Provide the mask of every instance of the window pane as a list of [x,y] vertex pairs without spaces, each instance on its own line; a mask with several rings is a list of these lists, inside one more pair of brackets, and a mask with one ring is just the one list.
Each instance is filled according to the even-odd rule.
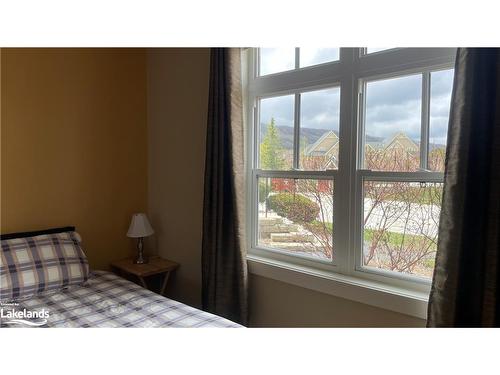
[[429,143],[429,154],[428,161],[430,170],[444,172],[444,164],[447,139],[448,122],[450,109],[451,96],[453,85],[454,69],[449,70],[433,72],[431,74],[430,116]]
[[260,48],[260,76],[264,75],[276,73],[295,69],[295,48]]
[[374,47],[376,48],[371,47],[367,47],[366,53],[368,54],[373,53],[379,52],[395,48],[397,47]]
[[415,171],[419,169],[420,163],[421,102],[422,80],[421,75],[412,75],[397,78],[368,82],[366,87],[365,152],[365,168],[374,170],[393,171]]
[[339,60],[339,48],[304,48],[300,47],[300,67],[305,67]]
[[294,122],[294,95],[260,99],[260,137],[259,164],[261,169],[274,170],[288,170],[292,168],[293,162]]
[[340,99],[340,87],[333,88],[303,93],[301,95],[300,120],[300,144],[299,167],[306,170],[315,170],[338,169],[339,133]]
[[308,256],[318,259],[332,259],[333,249],[332,239],[333,223],[333,181],[327,180],[268,178],[259,178],[258,183],[259,210],[258,219],[258,245],[281,250],[294,255]]
[[365,181],[364,186],[364,219],[363,258],[365,266],[415,275],[428,278],[432,276],[434,265],[434,260],[437,244],[439,217],[441,209],[442,183],[431,183],[423,184],[411,182],[387,182]]

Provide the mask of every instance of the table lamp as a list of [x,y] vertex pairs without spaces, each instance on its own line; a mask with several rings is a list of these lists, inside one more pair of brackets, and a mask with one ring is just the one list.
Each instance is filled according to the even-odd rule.
[[152,235],[154,231],[149,222],[145,213],[137,213],[133,214],[129,229],[128,228],[127,236],[131,238],[138,238],[137,248],[138,250],[138,255],[134,262],[136,264],[143,264],[148,262],[147,258],[144,258],[143,253],[143,238]]

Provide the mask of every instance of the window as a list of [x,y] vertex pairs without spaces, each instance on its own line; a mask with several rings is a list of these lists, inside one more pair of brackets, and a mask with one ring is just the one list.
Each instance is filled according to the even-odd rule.
[[365,117],[364,132],[364,167],[367,169],[389,171],[417,171],[420,167],[421,110],[422,106],[422,78],[420,74],[372,81],[366,81],[364,89],[366,98],[364,108]]
[[300,57],[300,67],[304,67],[316,65],[330,62],[339,60],[339,48],[299,48]]
[[332,179],[279,178],[259,177],[258,182],[258,199],[259,203],[258,228],[258,245],[265,248],[281,250],[295,256],[308,257],[319,260],[331,260],[333,256],[333,207],[334,191]]
[[249,149],[248,181],[249,191],[248,197],[249,217],[248,233],[250,252],[270,259],[417,290],[428,290],[434,266],[443,183],[444,160],[453,76],[454,49],[420,48],[375,49],[357,48],[275,48],[249,50],[248,98],[250,107],[248,139],[254,144]]
[[340,101],[340,87],[305,92],[300,94],[299,145],[299,169],[306,170],[315,170],[338,169],[339,135]]
[[294,69],[295,65],[295,48],[262,48],[259,50],[260,54],[260,75],[267,75],[290,70]]
[[294,115],[294,95],[287,95],[267,98],[262,98],[259,102],[260,113],[259,130],[260,140],[259,165],[262,169],[273,170],[288,170],[292,168],[293,164],[294,130],[293,131]]
[[260,76],[262,76],[289,71],[321,64],[333,62],[339,60],[339,48],[261,48],[257,50],[259,63],[257,67]]
[[453,84],[453,69],[437,71],[430,74],[430,79],[431,89],[430,93],[429,146],[429,151],[428,159],[429,163],[428,168],[433,171],[440,172],[444,172],[444,161],[447,138],[448,120],[450,108],[452,86]]
[[396,48],[394,47],[370,47],[366,48],[366,54],[376,53],[385,51]]

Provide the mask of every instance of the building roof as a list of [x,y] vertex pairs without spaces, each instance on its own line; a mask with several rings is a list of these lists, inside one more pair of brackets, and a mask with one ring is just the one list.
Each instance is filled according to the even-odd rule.
[[384,148],[387,149],[400,148],[408,151],[417,152],[419,148],[419,145],[407,136],[405,133],[400,132],[396,134],[395,134],[385,146]]
[[336,133],[332,131],[328,131],[323,134],[316,142],[311,145],[305,150],[305,154],[309,156],[321,156],[330,154],[337,145],[338,145],[339,139]]
[[[399,132],[394,135],[393,137],[382,140],[372,137],[369,138],[370,140],[365,141],[365,145],[372,147],[374,149],[386,149],[399,147],[408,150],[417,152],[419,148],[419,144],[408,137],[405,133]],[[306,156],[320,156],[331,155],[338,146],[339,139],[337,134],[333,131],[327,131],[318,140],[307,148],[305,152]]]

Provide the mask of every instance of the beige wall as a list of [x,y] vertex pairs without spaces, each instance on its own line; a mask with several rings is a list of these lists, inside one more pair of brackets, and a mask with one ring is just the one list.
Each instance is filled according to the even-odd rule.
[[[181,266],[168,290],[169,296],[199,307],[201,291],[201,246],[204,158],[209,67],[209,49],[160,49],[150,51],[148,57],[148,118],[149,140],[149,211],[156,233],[154,245],[163,256],[179,261]],[[402,326],[411,327],[425,325],[422,320],[363,304],[331,296],[258,276],[252,275],[250,281],[250,303],[251,325],[257,327],[317,327],[374,326],[393,327]]]
[[332,296],[278,281],[258,276],[252,275],[250,279],[250,325],[256,327],[421,327],[425,326],[425,321],[420,319],[345,299]]
[[149,165],[149,214],[156,233],[149,245],[163,256],[178,261],[182,265],[172,277],[167,292],[169,296],[194,306],[201,306],[201,242],[206,116],[208,104],[209,49],[160,49],[149,51],[148,60],[148,93]]
[[41,229],[56,226],[75,225],[83,238],[85,251],[93,268],[106,268],[110,260],[129,255],[134,245],[125,235],[132,212],[145,210],[147,206],[146,57],[145,50],[93,49],[2,49],[1,58],[1,233]]

